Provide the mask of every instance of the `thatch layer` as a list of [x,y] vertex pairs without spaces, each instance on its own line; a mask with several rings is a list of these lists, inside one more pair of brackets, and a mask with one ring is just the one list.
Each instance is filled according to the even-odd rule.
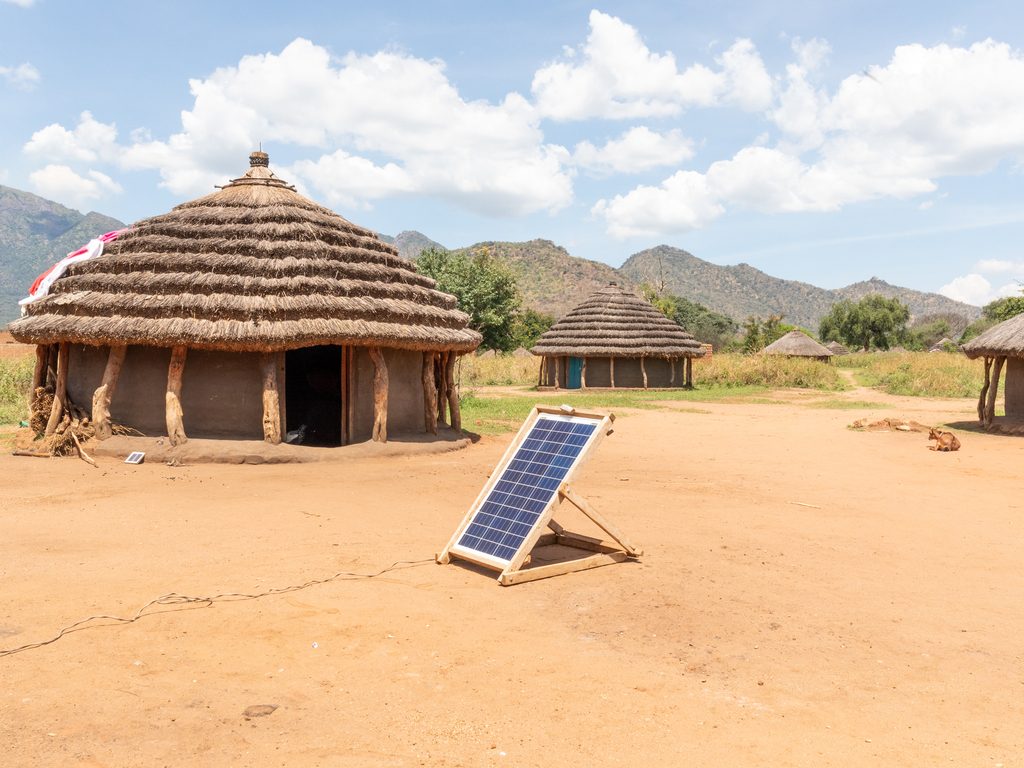
[[545,332],[531,350],[534,355],[547,356],[569,355],[578,357],[597,356],[632,358],[641,357],[660,357],[664,358],[699,357],[705,355],[702,345],[680,326],[665,316],[649,303],[614,283],[594,293]]
[[361,344],[419,350],[469,351],[479,346],[481,335],[467,327],[468,316],[456,308],[456,298],[436,290],[436,283],[372,233],[304,197],[269,171],[265,153],[252,153],[250,171],[217,192],[178,206],[169,213],[140,221],[107,245],[101,257],[75,266],[56,281],[49,296],[28,306],[26,316],[10,325],[12,336],[25,343],[137,344],[256,351],[272,351],[319,344]]
[[987,330],[974,339],[963,345],[962,349],[967,356],[972,359],[980,357],[1019,357],[1024,358],[1024,314],[1020,314],[1000,323]]
[[799,330],[792,330],[762,350],[762,354],[822,358],[828,358],[834,354],[831,350],[815,341]]
[[824,346],[831,351],[833,355],[839,356],[851,354],[848,349],[838,341],[831,341],[824,345]]

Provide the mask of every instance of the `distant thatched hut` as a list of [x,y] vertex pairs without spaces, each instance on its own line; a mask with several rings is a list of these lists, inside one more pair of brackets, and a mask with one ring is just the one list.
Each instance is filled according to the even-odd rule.
[[556,323],[541,336],[530,352],[542,358],[539,385],[568,388],[609,387],[692,387],[692,359],[705,355],[701,344],[690,334],[647,302],[612,282],[593,294]]
[[136,224],[108,245],[100,257],[74,266],[54,283],[48,296],[27,306],[26,315],[9,326],[16,340],[39,345],[34,387],[46,382],[48,368],[56,369],[56,396],[48,432],[59,419],[65,395],[90,411],[99,437],[110,435],[110,419],[149,434],[168,434],[172,445],[196,437],[261,438],[276,444],[288,430],[303,430],[307,442],[330,446],[387,437],[388,432],[435,431],[448,401],[453,427],[460,426],[452,373],[457,356],[476,349],[482,337],[467,327],[468,316],[457,309],[456,301],[376,235],[305,198],[269,170],[267,154],[258,151],[250,157],[251,170],[218,191]]
[[841,356],[850,354],[848,349],[838,341],[831,341],[824,345],[824,346],[831,351],[834,356]]
[[799,330],[792,330],[762,350],[762,354],[771,355],[779,355],[791,357],[805,357],[827,362],[834,353],[828,348],[815,341]]
[[995,419],[995,406],[1002,369],[1006,366],[1005,387],[1005,418],[1012,420],[1024,420],[1024,313],[997,324],[961,347],[970,359],[984,357],[985,379],[978,402],[978,418],[986,428],[992,427]]

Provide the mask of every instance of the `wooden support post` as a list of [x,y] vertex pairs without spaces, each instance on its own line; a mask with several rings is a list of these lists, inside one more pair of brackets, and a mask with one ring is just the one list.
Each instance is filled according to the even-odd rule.
[[987,428],[992,424],[995,414],[995,403],[998,395],[999,383],[1001,372],[1006,359],[1006,356],[999,356],[995,358],[995,363],[993,368],[989,391],[987,397],[987,403],[984,426]]
[[126,345],[116,345],[111,347],[101,383],[94,393],[92,403],[92,420],[97,440],[104,440],[113,436],[110,421],[110,405],[116,389],[127,349]]
[[286,351],[281,351],[276,354],[276,376],[279,402],[280,418],[280,432],[283,437],[287,432],[287,392],[286,369]]
[[692,389],[693,385],[692,369],[693,357],[686,357],[685,360],[686,384],[685,385],[687,389]]
[[341,411],[340,418],[341,422],[340,441],[343,446],[351,443],[349,413],[351,409],[350,398],[350,387],[351,347],[342,345],[340,363],[341,367],[340,384]]
[[610,364],[610,383],[612,388],[615,388],[615,360],[614,356],[609,358]]
[[646,389],[648,388],[648,379],[645,364],[645,357],[641,355],[640,360],[640,365],[642,374],[643,382],[643,388]]
[[670,387],[674,387],[675,383],[675,358],[669,358],[670,366],[670,381],[669,383]]
[[459,393],[455,382],[454,373],[454,367],[458,357],[457,353],[449,351],[446,362],[446,395],[448,402],[448,406],[451,428],[457,433],[461,433],[461,414],[459,400]]
[[34,397],[35,389],[44,385],[46,380],[46,370],[49,354],[49,345],[40,344],[36,346],[36,358],[31,391],[31,396]]
[[581,388],[586,390],[587,386],[586,377],[587,363],[587,359],[585,356],[582,358],[581,377]]
[[69,346],[67,342],[60,342],[57,360],[57,371],[54,394],[54,398],[49,418],[44,435],[49,436],[53,435],[64,414],[66,401],[66,391],[68,367]]
[[56,384],[58,361],[58,356],[59,344],[49,344],[45,381],[44,386],[49,385],[55,386]]
[[422,371],[422,382],[424,397],[424,409],[425,431],[437,435],[437,392],[435,378],[435,359],[436,353],[432,351],[423,352]]
[[389,380],[387,367],[381,349],[377,347],[368,347],[368,353],[374,364],[374,420],[371,440],[379,442],[387,442],[387,421]]
[[441,351],[435,359],[435,379],[438,393],[437,402],[437,415],[439,425],[447,425],[446,411],[447,403],[447,386],[445,381],[447,368],[447,357],[453,353]]
[[554,389],[557,390],[560,388],[560,369],[561,357],[556,355],[555,360],[555,372]]
[[165,417],[168,437],[172,447],[187,442],[187,435],[184,428],[182,407],[180,401],[183,383],[183,373],[187,352],[187,347],[178,345],[172,348],[171,357],[168,372],[167,386],[165,398]]
[[980,395],[977,408],[979,422],[984,424],[986,411],[987,399],[987,395],[990,385],[990,376],[993,359],[985,355],[984,360],[984,376],[983,385]]
[[260,365],[262,377],[262,396],[263,414],[262,421],[264,440],[272,445],[281,443],[280,414],[280,400],[277,385],[277,358],[276,353],[265,353],[260,354]]

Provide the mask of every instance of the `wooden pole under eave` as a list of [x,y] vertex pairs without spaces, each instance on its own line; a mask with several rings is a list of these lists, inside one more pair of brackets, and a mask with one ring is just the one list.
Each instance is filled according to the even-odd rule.
[[281,441],[281,425],[280,402],[277,371],[278,367],[277,353],[260,353],[260,366],[262,378],[262,402],[263,410],[262,423],[264,440],[269,443],[278,445]]
[[40,344],[36,346],[36,358],[33,376],[31,392],[34,398],[35,389],[44,385],[46,380],[46,370],[49,354],[49,345]]
[[387,366],[380,347],[368,347],[368,353],[374,365],[374,418],[372,434],[372,440],[383,443],[387,442],[387,421],[389,380]]
[[540,361],[538,377],[538,387],[543,386],[545,382],[544,381],[544,376],[546,368],[546,356],[540,356]]
[[670,387],[674,387],[675,381],[675,358],[669,358],[670,366],[670,381],[669,383]]
[[987,397],[987,402],[984,425],[987,429],[992,424],[995,414],[995,403],[998,395],[999,383],[1001,372],[1006,359],[1004,355],[995,358],[995,362],[992,373],[990,387]]
[[57,370],[53,403],[45,432],[46,437],[53,435],[61,421],[65,410],[68,367],[69,346],[67,342],[60,342],[57,359]]
[[424,397],[424,409],[425,431],[436,435],[438,427],[437,422],[437,393],[435,375],[435,358],[437,353],[429,351],[423,353],[422,370],[422,382]]
[[44,378],[44,386],[53,384],[55,387],[57,374],[59,344],[48,345],[48,353],[46,367],[46,372]]
[[979,422],[984,424],[986,411],[987,399],[987,395],[990,385],[990,376],[993,359],[985,355],[984,360],[984,377],[983,384],[979,398],[977,409]]
[[180,345],[172,348],[171,357],[168,370],[167,386],[165,398],[165,417],[168,439],[173,447],[187,442],[187,435],[184,428],[181,401],[181,395],[183,383],[183,374],[187,353],[187,347]]
[[127,349],[126,345],[115,345],[110,348],[106,365],[101,383],[94,393],[92,403],[92,421],[96,438],[100,440],[106,440],[112,436],[112,430],[110,422],[110,405],[116,390]]
[[437,391],[437,419],[439,425],[447,425],[446,411],[447,405],[447,387],[446,383],[447,357],[452,353],[448,352],[442,351],[435,357],[435,379]]
[[560,365],[561,357],[556,355],[555,360],[555,368],[554,389],[558,390],[560,386],[559,378],[560,380]]
[[610,364],[610,383],[612,388],[615,388],[615,360],[614,356],[609,358]]
[[450,416],[451,427],[457,433],[461,433],[461,415],[459,399],[459,393],[454,380],[454,367],[457,360],[458,356],[455,352],[449,352],[446,363],[446,394],[448,402],[448,408]]
[[584,356],[582,359],[581,374],[581,388],[586,390],[587,386],[586,378],[587,362],[587,357]]
[[645,357],[641,355],[640,360],[640,364],[643,380],[643,388],[646,389],[648,388],[648,379],[645,364]]
[[286,357],[286,352],[282,351],[276,354],[275,358],[276,378],[278,393],[280,417],[280,432],[282,436],[287,434],[287,396]]
[[691,389],[693,388],[693,370],[692,366],[693,362],[693,357],[686,357],[685,362],[686,388]]

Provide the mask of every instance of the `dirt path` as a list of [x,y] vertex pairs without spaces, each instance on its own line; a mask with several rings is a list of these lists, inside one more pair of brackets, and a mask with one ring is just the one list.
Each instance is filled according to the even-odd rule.
[[[932,454],[920,435],[855,433],[844,426],[863,413],[803,406],[707,403],[697,411],[626,412],[576,486],[646,549],[644,560],[502,590],[489,573],[427,563],[367,580],[336,580],[287,594],[160,612],[133,624],[76,632],[53,644],[0,659],[0,752],[5,766],[283,765],[288,766],[545,766],[570,764],[668,766],[1014,765],[1024,751],[1024,571],[1024,503],[1020,496],[1021,439],[967,434],[959,454]],[[427,560],[442,546],[507,443],[507,436],[450,455],[363,459],[330,465],[129,467],[106,459],[98,471],[77,460],[0,459],[0,649],[40,640],[76,620],[98,613],[126,615],[161,594],[256,593],[345,571],[372,573],[398,560]],[[971,410],[971,401],[914,401],[917,409],[947,422]],[[246,707],[277,704],[271,715],[245,719]],[[903,404],[886,398],[881,416]]]

